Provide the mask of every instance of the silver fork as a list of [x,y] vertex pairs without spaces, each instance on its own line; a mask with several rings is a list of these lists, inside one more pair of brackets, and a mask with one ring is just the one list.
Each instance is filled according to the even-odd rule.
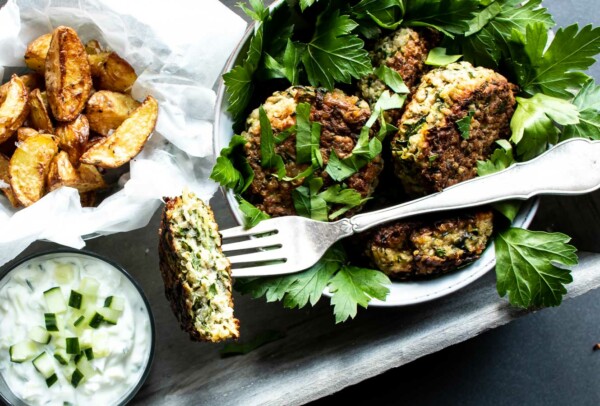
[[600,141],[590,141],[582,139],[571,139],[556,146],[532,161],[516,164],[505,170],[488,176],[473,179],[448,188],[441,192],[413,201],[381,210],[357,215],[351,218],[328,223],[295,216],[274,218],[262,222],[252,229],[237,226],[220,232],[224,240],[245,237],[255,237],[242,241],[225,243],[222,247],[223,251],[230,253],[242,250],[254,250],[254,252],[228,256],[233,266],[232,277],[250,277],[289,274],[304,270],[315,264],[330,246],[341,239],[387,222],[417,215],[440,211],[460,209],[484,205],[504,200],[525,200],[537,195],[575,195],[588,193],[600,188]]

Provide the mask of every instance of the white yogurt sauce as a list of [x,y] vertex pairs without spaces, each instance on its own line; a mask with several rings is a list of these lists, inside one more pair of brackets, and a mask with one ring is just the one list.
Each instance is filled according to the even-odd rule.
[[[0,283],[0,374],[14,394],[28,405],[115,405],[122,401],[135,387],[140,380],[149,361],[151,346],[151,327],[146,305],[134,285],[118,270],[99,259],[82,255],[63,253],[36,258],[21,265],[9,273]],[[85,380],[76,389],[70,384],[70,377],[62,373],[61,365],[52,357],[59,382],[48,388],[42,375],[36,371],[31,361],[20,363],[11,362],[9,352],[11,345],[27,340],[30,328],[34,326],[44,326],[44,313],[47,312],[43,292],[59,285],[67,302],[71,289],[77,289],[82,277],[90,277],[99,281],[98,306],[102,306],[105,298],[109,296],[119,296],[125,299],[125,308],[116,325],[104,324],[92,333],[105,336],[109,356],[89,361],[99,373]],[[69,265],[73,270],[72,280],[57,280],[57,269]],[[52,341],[46,346],[40,345],[40,353],[45,346],[53,354],[54,347]]]

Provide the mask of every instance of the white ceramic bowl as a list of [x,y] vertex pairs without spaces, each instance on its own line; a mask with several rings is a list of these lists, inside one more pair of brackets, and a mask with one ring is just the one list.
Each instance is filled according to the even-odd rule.
[[[124,406],[130,402],[141,388],[149,375],[154,357],[156,335],[153,314],[148,300],[143,290],[131,275],[121,266],[106,258],[92,252],[67,249],[58,249],[50,251],[34,254],[18,261],[0,274],[0,287],[4,286],[8,281],[10,277],[31,264],[35,265],[46,260],[52,260],[79,261],[87,267],[87,272],[98,280],[102,281],[103,275],[91,270],[97,269],[94,263],[99,262],[110,268],[114,272],[123,276],[119,285],[117,294],[125,294],[130,296],[131,312],[137,312],[134,316],[136,321],[146,319],[148,342],[143,354],[143,362],[128,386],[124,389],[120,388],[120,397],[116,399],[114,405]],[[0,404],[19,406],[24,406],[28,404],[12,392],[7,381],[0,369]]]
[[[482,255],[477,261],[454,272],[440,276],[436,278],[418,281],[394,282],[390,285],[390,292],[385,302],[377,300],[371,301],[368,305],[382,307],[405,306],[429,301],[452,293],[473,282],[495,267],[494,244],[490,243]],[[233,135],[233,119],[227,111],[228,103],[222,78],[218,86],[213,141],[215,155],[218,156],[222,148],[227,146]],[[513,224],[514,227],[527,228],[533,220],[539,204],[539,198],[524,204]],[[227,62],[224,72],[231,70],[239,60],[243,59],[251,37],[254,31],[254,24],[247,31]],[[230,209],[238,224],[243,225],[243,215],[232,191],[221,188],[227,200]],[[324,294],[329,295],[327,289]],[[279,2],[273,5],[278,6]]]

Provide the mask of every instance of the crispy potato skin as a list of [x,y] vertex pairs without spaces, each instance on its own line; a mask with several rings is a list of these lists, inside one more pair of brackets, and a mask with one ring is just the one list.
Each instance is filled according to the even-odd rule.
[[23,124],[29,112],[28,95],[28,91],[23,81],[18,76],[13,75],[6,90],[0,109],[0,144],[9,139]]
[[43,196],[45,189],[45,185],[51,162],[58,151],[58,146],[52,136],[44,134],[40,134],[28,138],[17,148],[10,160],[9,169],[10,184],[19,203],[26,207],[36,202]]
[[104,136],[108,136],[110,131],[114,130],[120,126],[126,118],[130,116],[135,109],[141,104],[129,95],[110,91],[103,90],[94,93],[87,102],[85,113],[89,121],[90,129],[95,132]]
[[47,177],[47,185],[48,191],[52,191],[64,185],[67,185],[71,183],[75,183],[79,177],[78,173],[69,160],[68,154],[64,151],[60,151],[53,159],[50,165]]
[[54,133],[54,127],[47,108],[42,92],[38,89],[34,89],[29,95],[29,99],[28,101],[30,110],[29,117],[29,122],[32,127],[40,132],[49,133]]
[[24,57],[26,65],[31,69],[44,76],[46,65],[46,60],[53,34],[49,33],[41,36],[31,42],[28,46]]
[[18,142],[22,142],[26,139],[32,136],[37,135],[40,133],[36,130],[32,128],[26,127],[22,127],[18,129],[17,134],[17,138]]
[[88,120],[85,115],[81,114],[74,121],[67,123],[63,123],[57,126],[55,132],[58,139],[59,147],[68,153],[71,164],[78,168],[79,164],[79,159],[84,152],[89,138],[90,130]]
[[0,181],[6,185],[0,188],[7,198],[13,207],[17,207],[20,205],[14,194],[10,185],[10,179],[8,170],[10,161],[7,157],[0,153]]
[[92,87],[91,73],[85,48],[74,30],[68,27],[60,26],[53,32],[52,39],[46,60],[45,78],[49,103],[55,119],[59,121],[72,121],[82,112],[91,93]]
[[109,136],[92,145],[80,158],[81,162],[98,166],[104,168],[116,168],[128,162],[139,153],[154,130],[158,114],[158,103],[152,96],[148,96],[140,106]]
[[133,85],[137,79],[137,75],[132,66],[115,52],[110,52],[102,63],[95,65],[94,74],[96,84],[98,89],[103,90],[109,90],[117,92],[129,93]]

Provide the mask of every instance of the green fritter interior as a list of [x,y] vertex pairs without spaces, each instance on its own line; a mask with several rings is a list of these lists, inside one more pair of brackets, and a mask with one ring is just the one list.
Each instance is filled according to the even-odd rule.
[[193,326],[203,340],[217,341],[238,336],[238,321],[234,318],[231,291],[230,263],[221,250],[221,238],[212,211],[198,198],[191,193],[185,192],[167,212],[168,226],[172,234],[172,246],[177,256],[178,277],[186,297],[186,305],[184,310],[190,313]]

